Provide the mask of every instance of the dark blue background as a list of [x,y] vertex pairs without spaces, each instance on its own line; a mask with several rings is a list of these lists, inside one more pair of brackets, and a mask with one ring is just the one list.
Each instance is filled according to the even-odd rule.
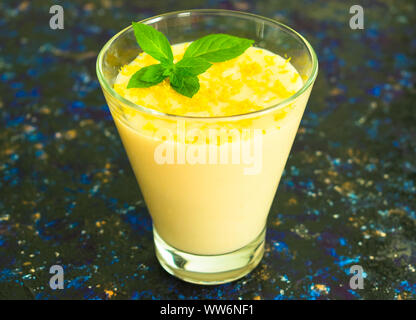
[[[416,192],[415,63],[416,38],[414,1],[179,1],[146,0],[58,1],[65,9],[65,30],[49,29],[49,8],[55,1],[0,1],[0,298],[83,299],[207,299],[361,299],[410,299],[416,297]],[[172,277],[162,270],[154,255],[150,220],[96,78],[95,60],[99,50],[110,37],[134,21],[173,10],[208,7],[249,11],[279,20],[300,32],[311,42],[319,57],[320,71],[270,213],[265,258],[249,276],[233,283],[210,287],[190,285]],[[49,287],[49,266],[60,263],[65,268],[65,290],[52,291]],[[354,4],[363,5],[365,12],[365,30],[349,29],[349,7]],[[349,267],[355,264],[363,266],[365,273],[364,290],[349,289]]]

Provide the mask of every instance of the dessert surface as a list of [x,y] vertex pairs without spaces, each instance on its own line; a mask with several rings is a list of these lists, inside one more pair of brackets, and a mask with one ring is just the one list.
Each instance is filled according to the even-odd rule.
[[[178,93],[170,87],[168,78],[156,85],[148,88],[127,88],[128,81],[133,74],[143,67],[154,64],[159,62],[146,53],[142,53],[128,65],[122,67],[114,85],[115,91],[127,99],[139,105],[169,114],[206,117],[215,116],[228,116],[253,112],[274,105],[291,96],[302,87],[303,82],[299,74],[290,62],[290,58],[284,58],[267,50],[254,47],[250,47],[241,55],[236,58],[223,62],[215,63],[205,72],[199,75],[200,89],[193,97],[189,98]],[[181,59],[186,49],[190,43],[172,45],[175,62]]]

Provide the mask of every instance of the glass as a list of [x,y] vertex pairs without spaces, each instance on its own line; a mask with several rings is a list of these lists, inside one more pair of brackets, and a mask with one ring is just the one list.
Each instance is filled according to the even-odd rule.
[[216,284],[228,282],[242,277],[255,268],[263,257],[267,216],[309,96],[318,71],[318,62],[312,47],[301,35],[277,21],[251,14],[226,10],[191,10],[164,14],[141,21],[156,28],[168,37],[171,45],[191,41],[212,33],[224,33],[255,40],[255,46],[266,49],[283,57],[290,57],[290,62],[297,70],[303,80],[303,87],[290,97],[278,104],[258,111],[230,116],[214,117],[181,116],[162,113],[130,102],[113,90],[113,85],[121,67],[129,63],[141,52],[131,27],[127,27],[108,41],[99,54],[97,61],[97,74],[104,94],[153,221],[155,248],[157,257],[164,269],[176,277],[189,282],[201,284]]

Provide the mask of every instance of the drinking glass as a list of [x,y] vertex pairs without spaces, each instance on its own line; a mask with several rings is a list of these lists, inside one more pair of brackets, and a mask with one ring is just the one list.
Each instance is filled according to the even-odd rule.
[[266,49],[283,57],[287,57],[303,79],[303,86],[293,95],[277,104],[249,113],[237,113],[231,116],[185,116],[165,113],[133,103],[118,94],[113,87],[121,67],[133,61],[141,51],[130,25],[109,40],[98,55],[97,64],[97,76],[152,219],[156,255],[163,268],[171,274],[185,281],[201,284],[216,284],[228,282],[242,277],[255,268],[263,257],[267,217],[281,176],[318,71],[317,58],[311,46],[300,34],[275,20],[248,13],[225,10],[188,10],[168,13],[146,19],[140,22],[154,27],[168,37],[171,45],[192,41],[209,34],[223,33],[255,40],[255,47]]

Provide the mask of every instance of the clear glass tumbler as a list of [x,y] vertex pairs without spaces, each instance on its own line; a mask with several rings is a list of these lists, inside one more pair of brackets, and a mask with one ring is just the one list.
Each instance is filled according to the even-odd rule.
[[113,85],[121,67],[131,62],[141,51],[136,41],[132,27],[127,27],[108,41],[99,54],[97,61],[97,75],[117,128],[153,221],[155,248],[157,257],[164,269],[182,280],[200,284],[218,284],[241,278],[255,268],[263,257],[267,217],[282,173],[318,71],[317,57],[309,43],[297,32],[274,20],[247,13],[224,10],[191,10],[164,14],[141,21],[156,28],[168,37],[171,45],[191,41],[211,33],[224,33],[255,40],[255,46],[266,49],[281,56],[288,57],[303,79],[303,87],[290,97],[278,104],[255,112],[219,117],[180,116],[159,112],[130,102],[113,90]]

